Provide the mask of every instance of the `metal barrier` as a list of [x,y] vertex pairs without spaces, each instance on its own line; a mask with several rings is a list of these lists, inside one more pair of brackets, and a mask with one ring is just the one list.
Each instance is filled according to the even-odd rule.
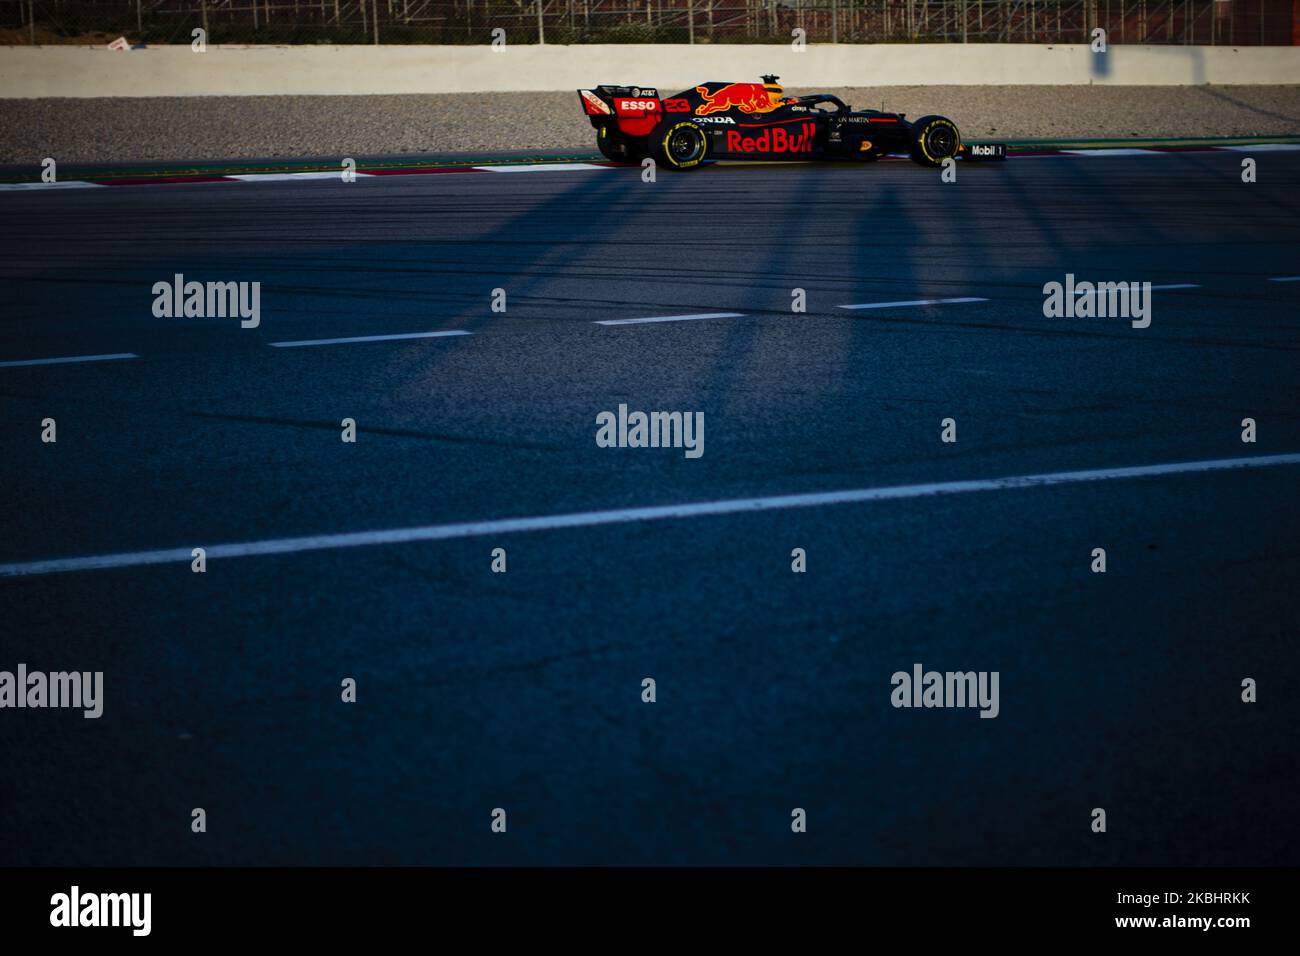
[[806,42],[970,42],[1087,43],[1096,27],[1106,30],[1108,44],[1300,45],[1300,0],[292,0],[0,0],[0,44],[102,43],[122,35],[132,43],[190,43],[195,29],[204,28],[208,43],[359,43],[484,44],[494,41],[525,44],[638,43],[792,43],[802,34]]

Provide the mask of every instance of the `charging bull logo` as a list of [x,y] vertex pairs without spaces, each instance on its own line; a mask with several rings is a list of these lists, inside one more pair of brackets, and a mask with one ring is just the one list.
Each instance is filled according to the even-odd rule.
[[695,111],[696,115],[703,116],[736,108],[747,114],[765,113],[776,109],[782,104],[779,94],[771,93],[761,85],[749,83],[730,83],[710,93],[707,87],[700,86],[695,89],[702,96],[703,104]]
[[728,152],[736,153],[758,153],[762,154],[783,153],[812,153],[816,125],[811,122],[802,122],[791,128],[776,126],[766,129],[756,136],[747,136],[736,130],[728,130],[726,142]]

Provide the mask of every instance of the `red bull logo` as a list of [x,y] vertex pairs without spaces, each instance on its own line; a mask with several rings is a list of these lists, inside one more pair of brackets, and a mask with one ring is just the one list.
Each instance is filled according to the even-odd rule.
[[812,153],[816,125],[812,122],[802,122],[790,128],[779,126],[770,127],[756,136],[746,135],[737,130],[728,130],[726,142],[728,151],[735,153]]
[[747,114],[765,113],[777,109],[781,104],[780,94],[770,92],[760,84],[748,83],[730,83],[710,93],[707,87],[696,87],[696,91],[702,96],[703,104],[695,110],[696,115],[703,116],[736,108]]

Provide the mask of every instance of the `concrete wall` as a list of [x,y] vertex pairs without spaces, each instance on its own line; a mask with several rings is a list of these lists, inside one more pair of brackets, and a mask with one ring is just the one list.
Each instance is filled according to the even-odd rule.
[[216,46],[200,54],[183,45],[119,52],[100,47],[0,47],[0,98],[200,96],[211,95],[439,93],[573,89],[602,82],[651,85],[673,92],[703,80],[750,80],[765,72],[777,73],[791,87],[880,86],[930,84],[981,85],[1179,85],[1300,84],[1300,47],[1111,46],[1107,54],[1094,54],[1086,45],[1054,46],[1011,44],[820,45],[795,54],[787,45],[669,45],[510,46],[498,53],[487,46]]

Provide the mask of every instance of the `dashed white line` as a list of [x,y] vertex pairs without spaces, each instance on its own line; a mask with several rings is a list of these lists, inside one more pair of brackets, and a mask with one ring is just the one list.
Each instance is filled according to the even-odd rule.
[[[1052,473],[977,480],[930,483],[814,493],[754,497],[672,505],[576,513],[287,538],[206,546],[206,557],[211,560],[454,539],[641,522],[838,505],[988,491],[1011,490],[1069,484],[1300,464],[1300,453]],[[0,577],[18,577],[192,561],[192,546],[178,548],[0,564]]]
[[613,326],[668,322],[686,321],[725,318],[743,317],[744,313],[724,312],[718,313],[709,313],[639,318],[604,320],[598,320],[594,323],[606,326]]
[[470,335],[470,332],[463,330],[446,330],[429,332],[347,337],[311,340],[282,341],[269,343],[272,347],[282,348],[344,344],[429,338]]
[[37,359],[6,361],[0,362],[0,367],[13,367],[36,366],[66,364],[130,359],[139,358],[136,353],[113,353],[109,354],[72,356]]
[[[1201,288],[1198,284],[1184,283],[1178,284],[1154,284],[1150,286],[1151,291],[1162,290],[1171,290]],[[1089,287],[1074,289],[1076,295],[1086,295],[1097,291]],[[1140,287],[1140,283],[1134,282],[1129,284],[1135,288]]]
[[983,302],[990,301],[986,298],[976,297],[956,297],[952,298],[928,299],[841,305],[837,308],[853,310],[911,307],[941,304],[954,304]]

